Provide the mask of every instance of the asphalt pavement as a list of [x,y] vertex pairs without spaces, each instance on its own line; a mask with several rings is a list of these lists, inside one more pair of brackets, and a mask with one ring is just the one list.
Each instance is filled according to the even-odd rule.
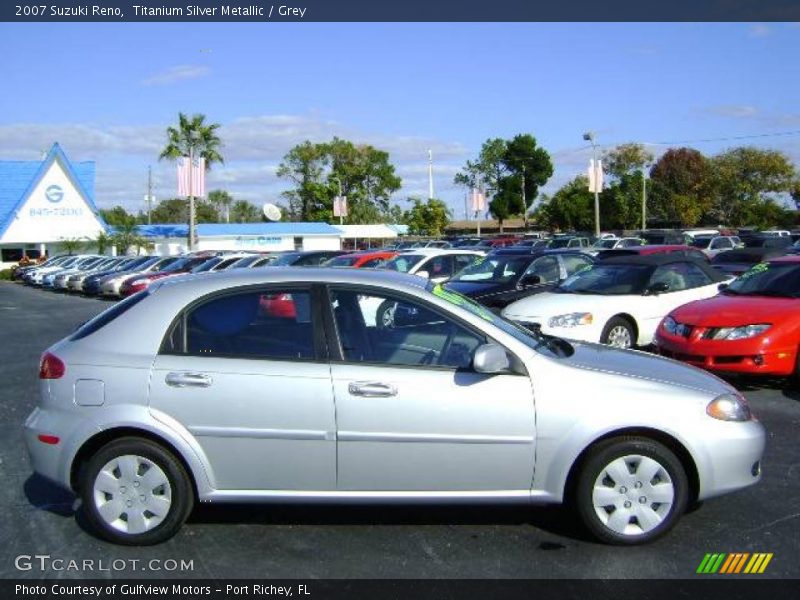
[[763,552],[774,554],[762,578],[800,578],[800,454],[797,441],[800,433],[800,390],[781,380],[734,380],[769,433],[762,482],[745,490],[709,501],[684,517],[669,535],[647,546],[628,548],[606,546],[587,539],[569,511],[559,508],[438,506],[434,507],[237,505],[199,507],[176,538],[158,546],[143,548],[120,547],[99,540],[88,533],[71,496],[32,474],[22,435],[22,422],[38,402],[38,357],[50,345],[111,304],[105,301],[48,292],[0,281],[0,482],[0,497],[6,518],[0,519],[0,578],[182,577],[207,578],[692,578],[706,553]]

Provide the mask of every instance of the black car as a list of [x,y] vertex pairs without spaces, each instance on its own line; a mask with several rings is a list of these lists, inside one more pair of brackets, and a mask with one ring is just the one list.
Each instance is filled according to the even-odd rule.
[[552,250],[537,250],[511,247],[495,251],[479,259],[459,272],[445,284],[446,288],[463,294],[496,311],[525,296],[548,291],[565,278],[595,262],[592,256],[578,251]]
[[750,247],[748,248],[729,250],[716,255],[711,261],[711,266],[716,269],[726,274],[736,276],[740,275],[755,265],[773,258],[786,254],[791,248]]
[[330,259],[344,254],[348,254],[348,251],[319,250],[321,251],[305,251],[287,252],[265,266],[318,266]]

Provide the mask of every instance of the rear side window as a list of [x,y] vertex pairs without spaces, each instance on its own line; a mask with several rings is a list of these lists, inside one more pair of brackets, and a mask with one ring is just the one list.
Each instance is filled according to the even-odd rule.
[[215,297],[189,309],[181,321],[168,336],[162,348],[162,352],[212,357],[273,359],[282,360],[315,358],[310,293],[306,290],[287,290],[249,291]]
[[145,290],[130,296],[114,305],[82,325],[78,329],[69,339],[75,341],[86,337],[97,331],[118,317],[143,300],[149,295],[149,291]]

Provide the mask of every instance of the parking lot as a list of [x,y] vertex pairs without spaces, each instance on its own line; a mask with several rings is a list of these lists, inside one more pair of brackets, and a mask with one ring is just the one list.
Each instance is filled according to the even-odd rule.
[[37,361],[45,348],[106,307],[109,302],[45,292],[0,281],[0,314],[3,318],[0,351],[0,424],[0,469],[6,517],[0,526],[4,560],[0,561],[1,577],[106,577],[109,573],[49,566],[43,570],[18,571],[14,559],[21,555],[48,555],[53,559],[126,564],[111,573],[116,576],[160,577],[169,560],[191,564],[191,568],[169,572],[169,577],[266,578],[692,578],[706,552],[766,552],[775,554],[762,577],[799,578],[800,470],[796,438],[800,428],[800,390],[781,381],[735,380],[769,433],[763,480],[757,486],[707,502],[680,521],[672,533],[647,547],[627,548],[604,546],[588,540],[567,511],[559,508],[487,507],[237,506],[199,507],[176,538],[156,547],[131,548],[107,544],[89,535],[73,509],[75,498],[32,476],[22,437],[21,423],[36,404],[38,394]]

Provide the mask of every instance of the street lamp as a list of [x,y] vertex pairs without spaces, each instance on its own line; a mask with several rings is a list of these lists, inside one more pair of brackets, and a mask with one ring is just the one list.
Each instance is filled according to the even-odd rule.
[[646,210],[647,195],[646,194],[646,182],[647,178],[646,173],[646,169],[651,166],[648,162],[642,165],[642,229],[643,231],[647,229]]
[[599,240],[600,234],[599,198],[599,193],[597,161],[597,145],[596,145],[594,133],[590,131],[583,134],[583,140],[591,142],[593,153],[594,199],[595,225],[595,235]]

